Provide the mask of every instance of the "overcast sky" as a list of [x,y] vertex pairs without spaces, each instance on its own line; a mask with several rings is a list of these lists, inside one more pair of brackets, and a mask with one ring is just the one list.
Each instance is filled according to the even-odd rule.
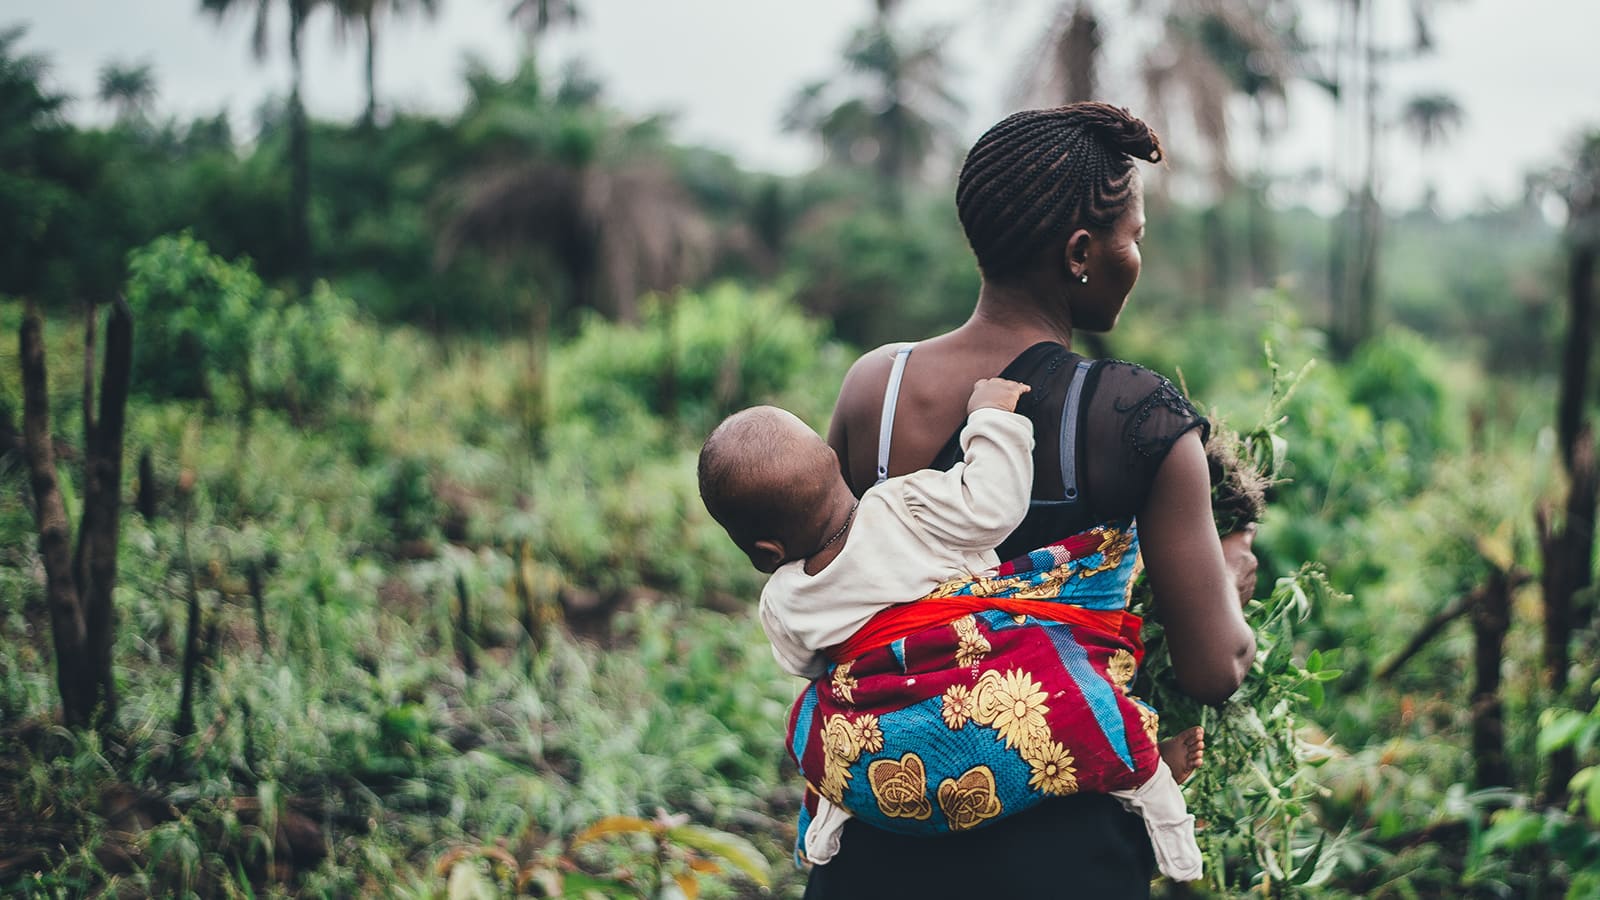
[[[678,137],[728,151],[749,168],[793,173],[816,163],[816,151],[802,138],[781,133],[778,117],[799,86],[833,72],[844,40],[873,8],[869,0],[584,0],[584,23],[548,42],[547,65],[578,56],[602,79],[611,102],[632,113],[674,112]],[[1393,203],[1413,203],[1426,182],[1437,184],[1448,209],[1460,209],[1486,198],[1507,203],[1519,194],[1524,171],[1558,161],[1580,127],[1600,127],[1600,0],[1466,0],[1437,4],[1437,55],[1393,66],[1388,99],[1393,106],[1412,92],[1441,90],[1454,95],[1467,112],[1465,125],[1448,144],[1425,159],[1398,135],[1388,144],[1385,192]],[[92,99],[99,68],[108,61],[152,63],[158,79],[160,113],[186,116],[230,110],[238,133],[249,134],[255,107],[269,93],[286,93],[288,70],[282,21],[275,21],[270,58],[259,64],[249,57],[250,16],[242,14],[220,23],[198,12],[199,0],[0,0],[0,24],[28,24],[24,47],[51,59],[54,84],[79,98],[72,114],[82,121],[104,121],[109,114]],[[380,46],[378,77],[381,103],[446,112],[462,102],[461,60],[474,52],[505,72],[516,60],[522,40],[506,23],[509,0],[442,0],[437,20],[405,19],[389,23]],[[957,71],[953,84],[969,105],[962,129],[965,144],[1010,110],[1011,86],[1058,0],[905,0],[904,13],[912,22],[959,25],[950,47]],[[354,118],[364,105],[360,41],[340,44],[325,10],[308,22],[306,101],[315,116]],[[1312,87],[1291,94],[1289,132],[1271,151],[1279,171],[1303,170],[1325,164],[1336,141],[1331,105]],[[1138,112],[1142,102],[1127,70],[1146,36],[1119,14],[1128,0],[1099,0],[1112,66],[1102,93]],[[1406,36],[1404,1],[1377,0],[1398,40]],[[1251,130],[1249,113],[1241,107],[1234,125],[1240,134]],[[1332,6],[1328,0],[1311,0],[1308,9]],[[1256,158],[1253,148],[1240,147],[1246,162]]]

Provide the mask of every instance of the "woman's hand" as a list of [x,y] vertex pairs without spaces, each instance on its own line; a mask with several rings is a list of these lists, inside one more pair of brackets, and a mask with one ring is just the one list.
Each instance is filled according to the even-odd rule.
[[1249,523],[1245,527],[1222,538],[1221,542],[1225,564],[1235,583],[1241,607],[1245,605],[1253,598],[1257,582],[1258,561],[1253,552],[1253,542],[1257,529],[1256,523]]

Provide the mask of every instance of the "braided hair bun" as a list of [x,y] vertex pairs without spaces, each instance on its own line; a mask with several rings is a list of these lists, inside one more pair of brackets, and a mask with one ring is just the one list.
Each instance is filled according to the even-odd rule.
[[957,213],[984,274],[997,278],[1020,271],[1076,229],[1107,230],[1124,214],[1133,196],[1134,158],[1156,163],[1164,157],[1158,136],[1142,121],[1124,109],[1098,102],[1081,102],[1051,109],[1027,110],[1009,116],[986,132],[968,153],[958,181]]

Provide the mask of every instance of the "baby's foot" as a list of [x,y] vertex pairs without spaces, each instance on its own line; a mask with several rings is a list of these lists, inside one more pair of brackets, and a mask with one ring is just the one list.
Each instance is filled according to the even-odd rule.
[[1158,750],[1171,771],[1175,780],[1181,784],[1203,763],[1204,751],[1204,729],[1196,725],[1171,738],[1159,742]]

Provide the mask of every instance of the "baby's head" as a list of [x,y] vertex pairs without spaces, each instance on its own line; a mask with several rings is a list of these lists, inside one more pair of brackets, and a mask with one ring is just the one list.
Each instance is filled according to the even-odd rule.
[[760,571],[771,573],[786,561],[810,556],[825,538],[820,535],[840,497],[850,498],[849,488],[843,480],[836,454],[819,436],[794,415],[774,406],[747,408],[728,417],[711,433],[700,452],[698,464],[699,492],[708,511]]

